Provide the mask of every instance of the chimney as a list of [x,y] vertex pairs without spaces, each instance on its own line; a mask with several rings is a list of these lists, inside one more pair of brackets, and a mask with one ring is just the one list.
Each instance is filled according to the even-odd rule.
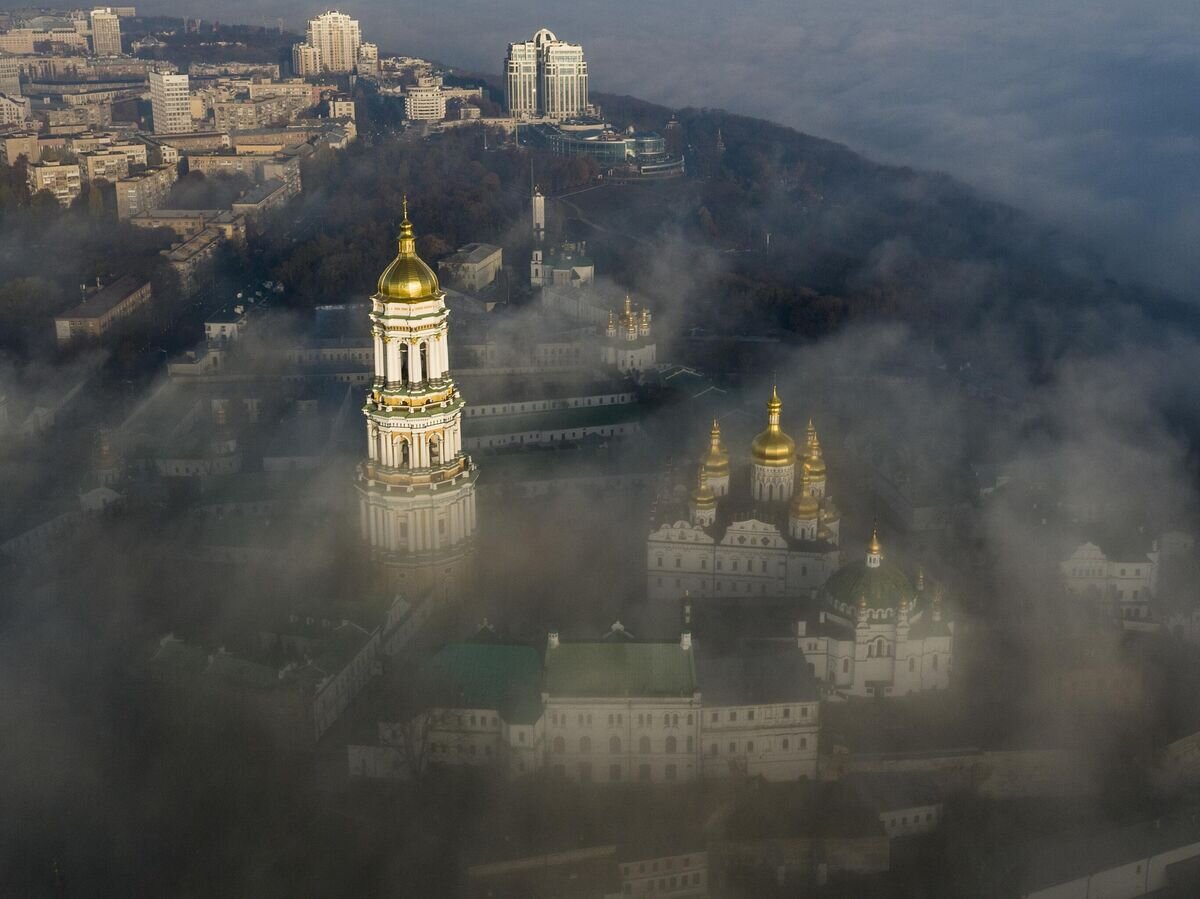
[[548,633],[547,648],[549,650],[553,650],[559,648],[559,633],[556,631],[552,631]]
[[685,651],[690,651],[692,648],[692,634],[686,631],[681,634],[680,643],[680,648]]

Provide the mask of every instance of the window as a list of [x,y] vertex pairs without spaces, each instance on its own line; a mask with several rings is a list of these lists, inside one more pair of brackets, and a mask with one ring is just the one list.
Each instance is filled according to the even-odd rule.
[[579,743],[579,750],[581,754],[587,754],[591,752],[591,741],[589,737],[585,736],[580,738]]
[[665,751],[669,754],[674,754],[677,750],[677,742],[675,736],[669,736],[666,741]]
[[526,738],[526,734],[523,730],[518,732],[518,742],[524,743]]
[[[790,714],[791,710],[790,707],[785,707],[783,710],[783,718],[790,718]],[[806,714],[806,710],[802,710],[802,714]]]
[[692,753],[694,750],[694,737],[690,735],[686,737],[686,742],[687,752]]
[[714,757],[718,755],[718,746],[715,742],[710,745],[710,750],[709,754]]
[[657,566],[662,568],[663,564],[663,560],[662,556],[658,556],[660,557],[657,557]]
[[718,722],[719,718],[719,713],[715,711],[711,713],[711,721],[714,723]]
[[932,668],[934,671],[938,670],[938,657],[935,653],[932,658]]
[[849,659],[843,659],[843,663],[842,668],[843,673],[848,673],[849,667]]
[[731,563],[731,570],[733,571],[737,571],[738,569],[738,561],[734,559]]
[[737,721],[737,715],[736,711],[729,711],[729,721]]
[[621,766],[618,764],[614,764],[609,766],[609,780],[613,782],[617,782],[621,780]]
[[665,775],[667,781],[675,781],[677,773],[675,764],[667,764],[665,770]]
[[689,713],[686,720],[688,726],[692,726],[694,723],[694,719],[693,714]]
[[782,749],[786,751],[790,748],[789,738],[782,738]]
[[644,754],[649,754],[651,751],[651,746],[649,736],[642,736],[639,740],[639,753]]
[[729,751],[732,755],[732,753],[736,753],[737,750],[736,746],[736,742],[732,741],[729,744]]
[[675,567],[680,569],[681,565],[681,557],[676,556],[675,561]]
[[754,752],[754,745],[753,741],[747,741],[747,752],[750,753]]
[[579,778],[582,783],[590,783],[592,779],[592,768],[590,763],[584,762],[579,764]]
[[807,749],[807,740],[804,736],[799,739],[799,749]]
[[915,658],[910,658],[908,668],[909,672],[915,672]]
[[621,751],[621,741],[619,737],[615,736],[610,738],[609,745],[609,751],[613,754],[619,754]]
[[614,715],[610,713],[608,716],[608,726],[610,727],[614,726]]
[[565,740],[561,737],[555,737],[553,743],[553,752],[556,754],[561,754],[565,752]]
[[707,560],[706,558],[702,558],[700,564],[700,566],[702,570],[706,570],[707,568]]
[[646,782],[650,781],[651,777],[651,769],[649,764],[642,764],[639,768],[639,780]]
[[747,712],[747,720],[752,721],[755,719],[755,710],[752,709]]

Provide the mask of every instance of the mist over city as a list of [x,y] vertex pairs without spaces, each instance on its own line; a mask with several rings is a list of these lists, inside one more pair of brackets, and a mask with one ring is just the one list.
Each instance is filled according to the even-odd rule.
[[309,8],[285,2],[191,6],[168,5],[0,10],[0,728],[0,894],[17,896],[920,897],[1188,897],[1200,894],[1200,317],[1196,311],[1198,27],[1188,4],[935,4],[916,9],[878,3],[545,9],[533,5]]

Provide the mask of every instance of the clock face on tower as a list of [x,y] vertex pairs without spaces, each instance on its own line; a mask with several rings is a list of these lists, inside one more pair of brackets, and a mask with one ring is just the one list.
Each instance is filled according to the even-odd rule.
[[401,573],[407,589],[422,589],[421,581],[428,580],[435,589],[457,575],[456,566],[468,557],[475,528],[475,467],[463,448],[461,426],[464,401],[451,376],[448,347],[448,312],[436,274],[416,253],[414,229],[405,204],[397,255],[380,276],[370,313],[375,363],[371,387],[363,408],[367,426],[367,452],[357,474],[362,534],[380,563]]

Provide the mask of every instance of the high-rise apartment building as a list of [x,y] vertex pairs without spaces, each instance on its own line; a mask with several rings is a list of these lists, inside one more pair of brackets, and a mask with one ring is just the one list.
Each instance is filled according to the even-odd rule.
[[380,69],[378,49],[377,44],[364,42],[359,47],[357,65],[359,75],[378,76]]
[[505,66],[506,101],[510,114],[521,117],[542,115],[556,119],[566,119],[584,115],[588,108],[588,72],[582,46],[559,40],[548,29],[540,29],[530,41],[510,44]]
[[111,8],[95,8],[91,13],[92,48],[94,55],[104,57],[121,56],[122,50],[119,17],[116,11]]
[[320,52],[314,47],[306,43],[298,43],[293,45],[292,56],[292,66],[294,74],[301,77],[309,77],[319,75],[321,71],[321,61]]
[[318,51],[321,70],[338,73],[354,72],[358,57],[359,49],[362,43],[359,23],[345,14],[335,11],[328,11],[308,21],[306,43]]
[[189,96],[189,75],[149,72],[154,133],[159,134],[183,133],[192,130]]

